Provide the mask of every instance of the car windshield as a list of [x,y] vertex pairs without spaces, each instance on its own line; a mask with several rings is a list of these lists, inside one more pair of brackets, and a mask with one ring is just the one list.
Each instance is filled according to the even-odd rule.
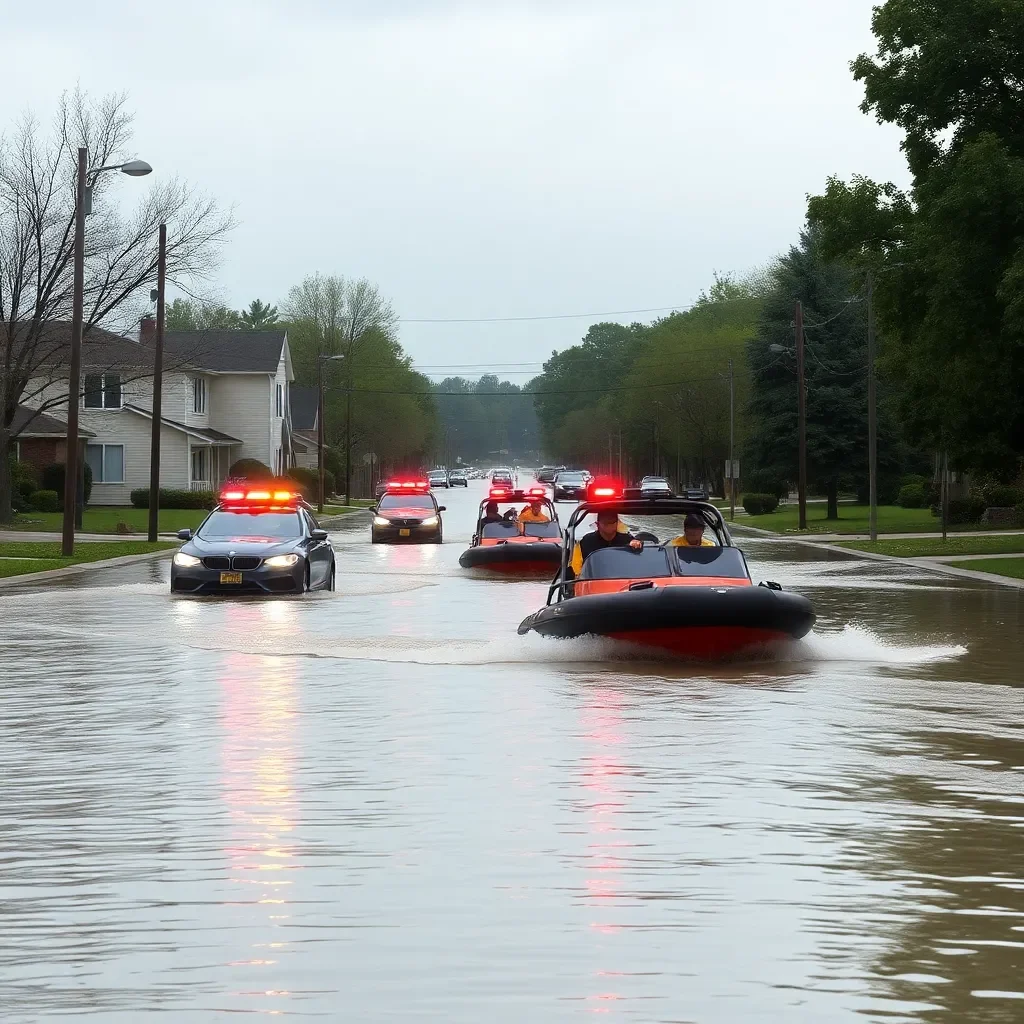
[[582,473],[559,473],[556,481],[560,484],[581,485],[584,483],[585,479]]
[[584,562],[580,579],[645,579],[669,577],[673,574],[667,553],[664,548],[646,545],[640,552],[623,547],[605,548],[592,552]]
[[528,537],[549,538],[559,538],[561,535],[558,525],[552,521],[547,523],[524,523],[523,526],[524,531],[523,535]]
[[435,471],[428,474],[428,479],[433,480],[444,479],[445,475],[443,472]]
[[726,578],[750,578],[744,557],[740,549],[733,547],[679,547],[669,549],[674,553],[679,573],[686,576],[702,576]]
[[485,524],[481,536],[487,539],[504,539],[517,536],[519,532],[517,523],[510,522],[494,522]]
[[201,526],[196,536],[207,541],[251,540],[268,539],[278,540],[298,538],[303,535],[300,519],[297,513],[262,512],[258,513],[229,510],[219,510],[213,512]]
[[420,509],[433,511],[434,507],[433,501],[429,495],[416,494],[388,493],[382,497],[379,507],[381,510],[394,509]]

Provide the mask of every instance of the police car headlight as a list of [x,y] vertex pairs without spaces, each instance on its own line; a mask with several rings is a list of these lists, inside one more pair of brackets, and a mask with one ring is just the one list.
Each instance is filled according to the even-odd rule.
[[297,554],[287,554],[270,557],[266,559],[264,563],[267,567],[274,568],[285,568],[293,566],[298,562],[299,558]]
[[420,525],[426,527],[436,526],[439,522],[439,518],[435,515],[427,518],[422,521]]
[[373,522],[374,526],[390,526],[392,522],[388,519],[380,516],[375,516]]
[[186,568],[194,567],[200,564],[201,559],[185,553],[179,552],[174,555],[173,560],[174,564],[179,567]]

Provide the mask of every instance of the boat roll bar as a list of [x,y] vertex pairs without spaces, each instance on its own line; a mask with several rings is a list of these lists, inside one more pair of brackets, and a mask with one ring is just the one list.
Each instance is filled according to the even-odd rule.
[[721,547],[734,547],[731,535],[720,510],[711,503],[673,497],[662,497],[642,494],[639,488],[630,488],[613,497],[583,501],[572,512],[566,526],[560,568],[549,587],[546,604],[565,599],[565,588],[574,581],[568,578],[569,567],[576,541],[575,534],[577,528],[587,516],[604,511],[613,511],[620,516],[683,516],[695,514],[701,517],[706,527],[713,531]]

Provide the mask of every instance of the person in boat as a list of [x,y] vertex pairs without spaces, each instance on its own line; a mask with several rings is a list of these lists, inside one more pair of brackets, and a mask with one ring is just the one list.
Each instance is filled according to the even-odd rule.
[[596,550],[611,547],[625,547],[637,551],[643,550],[643,542],[628,532],[620,532],[620,521],[617,513],[611,510],[603,510],[597,513],[597,530],[588,534],[575,544],[570,566],[574,575],[579,576],[586,558]]
[[551,521],[547,515],[541,498],[535,498],[524,509],[519,512],[518,521],[520,524],[531,523],[547,523]]
[[683,534],[669,542],[670,546],[691,547],[713,547],[718,545],[714,541],[705,536],[705,521],[695,513],[689,513],[684,520]]
[[485,513],[480,522],[481,529],[488,524],[514,522],[516,518],[516,513],[515,509],[509,509],[503,516],[499,511],[497,502],[493,501],[489,501],[485,507]]

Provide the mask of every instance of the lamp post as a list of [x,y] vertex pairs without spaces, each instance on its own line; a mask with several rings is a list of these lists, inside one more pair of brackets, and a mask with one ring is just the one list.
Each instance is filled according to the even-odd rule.
[[166,223],[160,223],[159,229],[156,304],[156,323],[154,353],[154,373],[152,411],[151,462],[148,525],[148,541],[155,544],[158,536],[161,423],[162,425],[162,371],[165,319],[166,239]]
[[92,184],[100,172],[118,170],[131,176],[144,176],[153,170],[147,162],[134,160],[121,164],[88,169],[88,149],[79,146],[76,194],[73,278],[73,299],[64,490],[64,502],[62,528],[62,556],[67,557],[73,556],[76,510],[78,503],[79,478],[78,445],[79,398],[84,311],[84,266],[85,218],[91,210]]
[[[324,415],[324,391],[323,366],[325,361],[336,361],[344,359],[344,354],[331,355],[318,354],[318,412],[317,416],[318,434],[318,514],[323,512],[325,493],[325,474],[323,456],[325,440]],[[346,494],[346,501],[350,500]]]

